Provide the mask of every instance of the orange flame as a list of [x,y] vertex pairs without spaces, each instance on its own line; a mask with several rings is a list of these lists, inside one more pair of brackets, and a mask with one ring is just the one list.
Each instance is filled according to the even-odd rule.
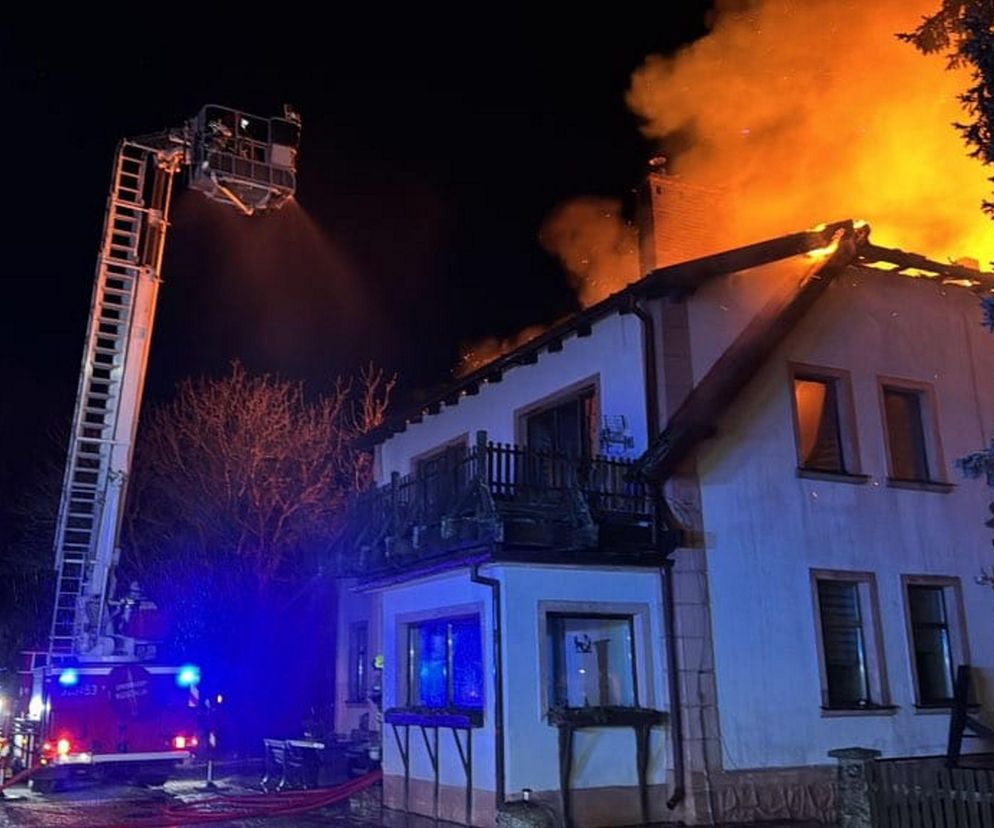
[[969,80],[964,72],[947,71],[943,56],[923,56],[893,35],[914,29],[922,16],[935,10],[936,0],[763,0],[742,11],[740,3],[721,2],[712,33],[671,57],[650,56],[633,75],[627,97],[630,108],[643,119],[643,134],[658,140],[680,133],[691,136],[691,147],[672,159],[672,172],[729,191],[729,212],[722,231],[728,246],[784,233],[828,218],[862,215],[870,222],[875,243],[915,250],[941,260],[970,255],[987,262],[994,258],[994,228],[979,207],[989,188],[983,165],[969,157],[953,122],[964,119],[957,97]]
[[465,376],[493,360],[543,333],[546,327],[541,325],[536,325],[528,327],[513,335],[505,338],[495,337],[489,337],[463,345],[460,349],[459,361],[453,372],[457,377]]

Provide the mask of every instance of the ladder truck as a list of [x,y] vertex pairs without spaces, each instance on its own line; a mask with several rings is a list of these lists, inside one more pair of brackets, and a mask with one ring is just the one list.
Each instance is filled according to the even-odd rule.
[[156,657],[155,605],[141,599],[134,585],[129,596],[115,599],[115,572],[119,557],[119,537],[150,346],[174,181],[183,172],[188,187],[248,215],[280,208],[295,196],[300,117],[287,106],[282,117],[264,118],[212,104],[178,128],[120,141],[115,153],[55,533],[55,599],[47,650],[27,654],[19,690],[21,714],[14,720],[14,759],[24,767],[37,766],[31,783],[39,790],[51,790],[70,777],[124,775],[150,782],[164,781],[173,765],[189,757],[197,742],[197,702],[199,671],[194,665],[162,664]]

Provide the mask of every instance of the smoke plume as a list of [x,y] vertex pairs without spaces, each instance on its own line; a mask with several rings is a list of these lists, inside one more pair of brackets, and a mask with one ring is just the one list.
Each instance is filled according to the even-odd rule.
[[947,71],[942,55],[924,56],[894,34],[913,30],[923,15],[934,11],[938,0],[767,0],[746,4],[720,1],[711,33],[670,57],[649,56],[633,75],[626,99],[649,139],[690,138],[670,162],[671,172],[729,192],[731,209],[727,230],[730,246],[845,217],[868,219],[875,243],[915,250],[942,260],[970,256],[987,263],[994,258],[994,229],[979,209],[989,187],[983,165],[969,157],[953,122],[964,119],[957,97],[970,80],[963,71]]

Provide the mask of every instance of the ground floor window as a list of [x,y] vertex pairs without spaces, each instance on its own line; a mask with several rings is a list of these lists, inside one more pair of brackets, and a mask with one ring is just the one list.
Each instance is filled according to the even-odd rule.
[[921,706],[947,706],[952,703],[956,668],[959,664],[968,662],[965,626],[958,578],[923,576],[904,576],[908,629],[917,704]]
[[875,581],[871,573],[828,571],[813,572],[821,653],[823,707],[830,709],[850,709],[883,706],[887,704],[887,691],[880,638]]
[[349,632],[349,647],[348,700],[354,702],[365,701],[367,695],[368,631],[367,622],[357,622],[350,625]]
[[547,633],[550,663],[549,705],[555,707],[638,706],[634,640],[634,621],[632,615],[589,615],[549,612],[547,616]]
[[407,630],[409,668],[408,681],[408,706],[439,708],[483,708],[483,686],[482,642],[479,615],[432,619],[409,624]]

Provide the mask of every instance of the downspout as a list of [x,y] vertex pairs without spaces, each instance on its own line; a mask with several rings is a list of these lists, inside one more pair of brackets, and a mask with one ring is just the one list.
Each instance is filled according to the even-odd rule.
[[[670,722],[673,746],[674,789],[665,806],[672,811],[685,797],[685,761],[680,689],[675,641],[674,597],[671,553],[679,546],[681,534],[678,523],[667,502],[661,481],[654,479],[648,482],[653,503],[653,544],[663,555],[663,563],[660,569],[664,629],[670,711]],[[658,385],[655,325],[651,315],[633,295],[629,307],[642,324],[646,422],[649,443],[660,433],[659,413],[660,401]]]
[[493,633],[493,654],[495,685],[494,696],[494,724],[496,791],[496,808],[498,809],[505,804],[505,755],[504,730],[502,643],[501,584],[499,580],[480,575],[479,564],[474,564],[471,570],[470,578],[471,582],[490,587],[492,599]]

